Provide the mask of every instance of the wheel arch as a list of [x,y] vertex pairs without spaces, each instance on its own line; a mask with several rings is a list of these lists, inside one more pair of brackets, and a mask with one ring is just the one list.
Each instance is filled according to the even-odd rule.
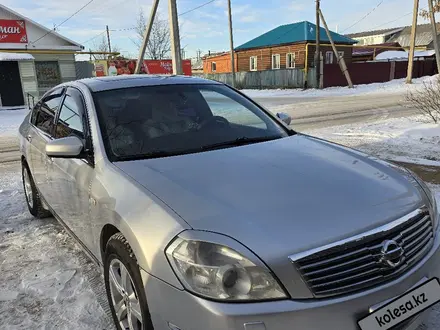
[[102,227],[100,238],[100,248],[101,260],[104,265],[104,258],[105,260],[107,242],[114,234],[121,233],[127,241],[131,248],[137,260],[139,267],[146,272],[160,278],[165,282],[177,288],[182,289],[183,288],[175,275],[172,271],[166,259],[163,251],[159,249],[152,254],[158,255],[156,254],[163,254],[159,260],[154,259],[155,266],[149,263],[149,257],[151,252],[145,245],[145,241],[141,242],[137,239],[139,235],[143,238],[148,237],[146,233],[141,234],[136,235],[133,228],[125,221],[121,221],[118,226],[108,223]]

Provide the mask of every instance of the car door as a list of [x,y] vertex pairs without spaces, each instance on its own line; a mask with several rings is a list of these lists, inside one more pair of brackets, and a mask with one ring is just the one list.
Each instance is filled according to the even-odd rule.
[[31,119],[31,124],[27,136],[25,137],[29,142],[29,157],[28,161],[34,181],[40,193],[50,206],[52,202],[49,197],[50,193],[50,188],[48,183],[47,170],[48,163],[51,160],[47,156],[45,150],[47,142],[53,139],[53,135],[55,119],[63,94],[63,88],[57,88],[45,95],[37,105],[32,114]]
[[94,175],[93,151],[84,98],[80,91],[72,86],[67,89],[56,120],[55,131],[55,139],[63,138],[74,135],[80,138],[84,143],[87,157],[81,159],[67,158],[53,158],[48,170],[48,177],[54,202],[52,206],[54,212],[69,228],[72,232],[89,250],[93,250],[93,242],[92,227],[89,220],[89,194],[91,182]]

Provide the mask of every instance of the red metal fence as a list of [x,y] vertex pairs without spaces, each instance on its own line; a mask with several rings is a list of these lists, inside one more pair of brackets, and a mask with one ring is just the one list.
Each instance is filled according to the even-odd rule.
[[[386,82],[395,79],[405,78],[407,75],[407,71],[408,61],[393,61],[388,62],[357,62],[347,64],[348,69],[354,85],[382,82]],[[338,64],[326,64],[324,67],[324,78],[323,76],[324,87],[343,86],[347,86],[347,82],[344,75],[342,74]],[[424,76],[437,74],[436,59],[414,60],[413,73],[413,78],[418,78]]]

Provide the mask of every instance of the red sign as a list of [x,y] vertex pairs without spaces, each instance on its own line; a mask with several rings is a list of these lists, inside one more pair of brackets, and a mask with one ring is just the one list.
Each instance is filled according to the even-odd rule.
[[0,19],[0,43],[27,43],[28,41],[26,31],[25,20],[6,20]]
[[[141,69],[141,73],[152,74],[172,74],[172,60],[144,60],[143,65]],[[136,66],[136,60],[108,60],[108,75],[112,75],[133,74]],[[190,76],[192,75],[191,62],[190,60],[183,60],[182,63],[183,70],[183,74]]]

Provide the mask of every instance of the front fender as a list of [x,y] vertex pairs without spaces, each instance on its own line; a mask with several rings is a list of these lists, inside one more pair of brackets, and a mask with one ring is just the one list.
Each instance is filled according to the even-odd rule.
[[91,186],[91,197],[93,201],[91,209],[91,220],[94,225],[95,249],[95,254],[102,257],[100,239],[103,228],[107,225],[111,225],[124,235],[136,256],[139,266],[148,273],[178,288],[183,289],[170,266],[165,254],[165,248],[174,237],[184,230],[190,228],[186,223],[159,199],[147,191],[124,173],[110,165],[103,168],[98,164],[95,178]]

